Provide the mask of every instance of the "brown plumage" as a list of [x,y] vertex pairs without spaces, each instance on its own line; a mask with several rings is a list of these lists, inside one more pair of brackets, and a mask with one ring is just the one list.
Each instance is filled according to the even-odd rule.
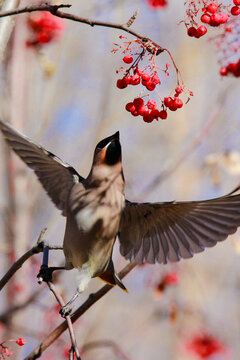
[[67,219],[63,246],[66,262],[66,269],[79,268],[79,280],[78,293],[84,291],[92,277],[98,276],[103,280],[113,285],[118,284],[124,291],[126,289],[115,273],[112,258],[112,249],[118,234],[120,245],[120,252],[126,259],[135,260],[139,263],[146,261],[150,263],[165,263],[178,261],[182,258],[192,257],[194,253],[202,252],[205,247],[212,247],[219,241],[226,239],[229,234],[233,234],[240,225],[240,195],[234,195],[235,191],[223,197],[205,201],[154,203],[135,203],[125,200],[124,191],[124,181],[121,157],[121,147],[119,139],[119,132],[99,142],[95,149],[91,171],[86,179],[80,176],[77,171],[54,155],[16,131],[12,126],[0,121],[0,128],[8,144],[36,174],[51,199]]

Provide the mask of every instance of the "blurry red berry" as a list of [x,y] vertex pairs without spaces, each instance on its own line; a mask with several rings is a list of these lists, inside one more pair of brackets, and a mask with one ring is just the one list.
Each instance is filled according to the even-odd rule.
[[193,37],[195,37],[197,33],[197,29],[193,27],[189,27],[191,28],[188,28],[188,32],[187,30],[188,36]]
[[143,73],[141,76],[143,81],[149,81],[150,79],[150,75],[147,73]]
[[167,111],[166,110],[162,110],[161,112],[160,110],[159,117],[162,119],[166,119],[167,117]]
[[240,0],[233,0],[233,3],[236,5],[240,5]]
[[19,339],[15,342],[20,346],[21,346],[25,345],[26,341],[24,338],[20,337],[21,338],[17,338]]
[[169,107],[173,101],[174,100],[170,97],[165,97],[164,100],[164,105],[167,107]]
[[210,17],[211,19],[210,15],[206,14],[204,14],[201,16],[201,20],[203,23],[207,23],[207,25],[210,21]]
[[174,103],[175,106],[177,106],[177,108],[181,108],[183,105],[183,103],[181,99],[179,98],[175,98]]
[[181,94],[183,91],[183,87],[179,86],[175,88],[175,92],[178,94]]
[[128,64],[132,63],[133,61],[133,57],[129,55],[125,55],[127,56],[124,56],[123,61]]
[[156,84],[156,85],[160,83],[160,79],[159,79],[158,75],[153,75],[151,79],[152,82]]
[[231,14],[235,16],[236,16],[240,14],[240,7],[238,6],[233,6],[231,9]]
[[139,114],[139,115],[144,116],[148,115],[149,114],[149,110],[148,107],[143,105],[144,106],[140,106],[138,110]]
[[131,114],[136,117],[137,116],[139,116],[139,113],[137,109],[133,111],[132,110]]
[[140,76],[137,74],[136,74],[132,76],[130,82],[131,85],[138,85],[140,82]]
[[196,38],[201,37],[207,33],[207,29],[206,26],[202,25],[197,28],[197,32],[196,37],[198,37]]
[[150,114],[152,114],[150,115],[154,117],[152,118],[155,118],[157,120],[159,116],[160,112],[159,114],[159,110],[155,109],[153,109]]
[[167,6],[167,0],[147,0],[148,3],[150,7],[155,8],[163,8]]
[[222,13],[221,16],[221,22],[222,24],[227,22],[229,18],[229,15],[226,13]]
[[133,102],[134,105],[139,108],[139,107],[144,105],[144,100],[141,98],[135,98]]
[[134,102],[130,102],[126,104],[125,109],[130,112],[136,111],[135,110],[136,108],[134,104],[132,103]]
[[122,80],[124,79],[118,79],[117,82],[116,86],[120,89],[123,89],[127,87],[127,83]]
[[216,13],[216,12],[218,9],[218,5],[214,3],[210,3],[207,7],[207,11],[212,14]]
[[143,118],[144,122],[151,123],[154,119],[152,115],[151,116],[151,112],[150,114],[143,116]]
[[156,84],[150,81],[150,83],[149,81],[146,85],[146,87],[149,91],[153,91],[155,89],[156,85]]
[[221,24],[222,18],[221,14],[217,13],[216,13],[212,15],[210,19],[210,25],[214,26],[215,23],[215,26]]
[[129,84],[131,83],[131,80],[132,76],[128,75],[124,77],[126,83]]
[[137,75],[141,76],[143,72],[140,68],[136,67],[134,71],[134,74],[139,74]]
[[227,76],[228,72],[228,71],[226,67],[222,67],[219,72],[221,76]]
[[149,109],[155,109],[156,105],[157,105],[156,101],[155,101],[151,99],[149,101],[148,99],[147,106]]

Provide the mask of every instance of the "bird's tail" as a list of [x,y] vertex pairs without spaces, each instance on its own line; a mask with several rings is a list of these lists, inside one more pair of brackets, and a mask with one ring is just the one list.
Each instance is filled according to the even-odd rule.
[[116,273],[115,274],[114,267],[112,261],[111,259],[110,262],[106,271],[99,276],[97,277],[106,283],[112,286],[118,285],[122,290],[128,293],[128,291]]

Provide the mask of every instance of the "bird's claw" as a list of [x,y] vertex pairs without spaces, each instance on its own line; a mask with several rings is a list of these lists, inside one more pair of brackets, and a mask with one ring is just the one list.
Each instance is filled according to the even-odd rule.
[[41,284],[43,282],[52,282],[52,273],[53,273],[52,269],[45,265],[42,265],[39,272],[37,276],[38,280],[38,283]]
[[72,313],[72,308],[68,305],[67,304],[64,306],[62,306],[59,312],[62,317],[65,318],[66,318],[66,316],[70,315],[71,311]]

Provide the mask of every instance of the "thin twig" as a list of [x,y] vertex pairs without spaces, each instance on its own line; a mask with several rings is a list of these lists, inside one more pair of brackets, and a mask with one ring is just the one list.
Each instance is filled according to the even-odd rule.
[[[35,348],[24,360],[33,360],[39,358],[46,349],[67,329],[67,323],[68,322],[64,321],[56,328],[42,341],[40,345]],[[75,311],[71,317],[72,323],[73,323],[82,315],[93,305],[108,292],[113,288],[109,285],[105,285],[99,290],[95,293],[90,295],[86,301]],[[127,275],[137,264],[136,262],[133,262],[124,267],[124,268],[118,275],[121,279]]]
[[[72,324],[71,319],[69,314],[66,318],[67,323],[69,331],[71,342],[71,347],[76,355],[77,360],[81,360],[77,346]],[[58,292],[52,281],[52,280],[47,281],[45,280],[50,290],[54,295],[57,301],[60,305],[62,307],[65,305],[63,300],[61,296]],[[44,247],[43,254],[43,259],[41,269],[47,271],[48,267],[49,257],[49,246],[44,244],[43,245],[43,249]]]
[[21,8],[17,8],[12,10],[4,11],[0,12],[0,17],[4,17],[11,16],[19,14],[32,12],[39,11],[51,11],[49,12],[54,13],[60,8],[69,8],[72,6],[68,4],[52,5],[46,4],[42,4],[40,5],[29,5],[25,7]]
[[[67,317],[66,315],[66,320],[69,331],[72,347],[76,355],[77,360],[81,360],[79,352],[77,346],[76,339],[74,333],[73,327],[70,315],[68,315]],[[63,300],[59,293],[57,292],[56,288],[52,282],[47,282],[47,284],[50,290],[54,295],[56,299],[62,308],[65,305]]]

